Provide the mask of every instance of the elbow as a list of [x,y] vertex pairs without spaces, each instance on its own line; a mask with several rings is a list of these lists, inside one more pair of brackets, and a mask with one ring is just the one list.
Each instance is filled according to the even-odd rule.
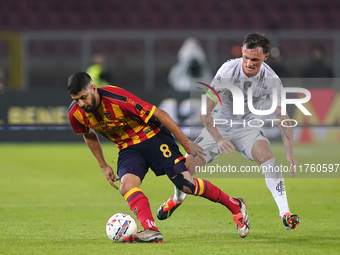
[[154,112],[152,117],[153,117],[158,120],[162,122],[163,119],[164,121],[164,118],[171,118],[168,114],[168,113],[163,110],[156,107],[155,111]]

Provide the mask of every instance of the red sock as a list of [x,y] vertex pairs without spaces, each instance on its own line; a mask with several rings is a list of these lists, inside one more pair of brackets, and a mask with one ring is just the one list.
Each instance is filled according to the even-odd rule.
[[220,203],[228,208],[232,213],[233,214],[238,214],[240,210],[240,206],[238,201],[230,197],[216,186],[214,185],[210,182],[206,180],[197,178],[194,178],[195,184],[195,188],[194,195],[197,196],[201,196],[206,198],[214,202],[216,202]]
[[131,210],[137,217],[144,229],[152,229],[158,231],[158,229],[155,224],[154,219],[151,212],[150,205],[148,199],[139,188],[133,188],[124,195],[124,197],[127,201]]

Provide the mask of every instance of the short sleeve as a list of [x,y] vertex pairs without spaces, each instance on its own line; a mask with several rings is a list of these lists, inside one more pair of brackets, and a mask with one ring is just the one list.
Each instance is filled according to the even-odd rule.
[[128,99],[124,106],[124,108],[133,114],[138,115],[141,120],[146,123],[147,123],[153,114],[156,108],[156,106],[144,101],[131,93],[130,93],[126,91],[126,96],[127,94]]
[[73,107],[69,107],[72,109],[69,109],[69,121],[73,129],[77,135],[85,134],[88,133],[88,127],[85,126],[83,121],[83,117],[79,110],[74,104]]

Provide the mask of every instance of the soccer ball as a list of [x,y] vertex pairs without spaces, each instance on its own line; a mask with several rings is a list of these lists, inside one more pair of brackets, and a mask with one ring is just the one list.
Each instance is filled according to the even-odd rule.
[[134,218],[130,215],[126,213],[117,213],[112,216],[108,221],[106,225],[106,232],[108,237],[114,242],[122,242],[124,237],[132,235],[137,233],[138,226]]

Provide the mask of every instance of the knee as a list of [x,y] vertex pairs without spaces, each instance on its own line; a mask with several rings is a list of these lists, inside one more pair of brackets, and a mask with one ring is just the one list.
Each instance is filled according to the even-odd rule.
[[121,183],[119,189],[120,193],[124,198],[125,194],[126,194],[131,190],[135,188],[139,188],[139,186],[135,185]]
[[267,161],[273,158],[274,158],[271,152],[270,147],[268,142],[263,140],[259,140],[261,141],[256,141],[251,150],[251,151],[253,158],[257,163],[262,164]]
[[272,158],[273,158],[273,156],[270,150],[268,149],[264,149],[262,152],[262,156],[261,154],[263,161],[264,159],[264,162]]
[[133,175],[129,174],[127,174],[123,176],[120,181],[120,185],[119,189],[122,196],[123,196],[129,191],[134,188],[139,188],[141,183],[141,182],[138,176]]
[[195,187],[194,183],[189,180],[185,178],[184,178],[183,174],[179,174],[172,178],[171,180],[177,188],[187,194],[193,194],[195,189]]
[[127,183],[121,182],[120,185],[119,190],[122,196],[124,196],[128,191],[132,189]]
[[193,194],[193,191],[189,188],[185,186],[183,186],[183,190],[182,191],[187,194]]
[[262,164],[267,161],[275,157],[273,155],[270,150],[271,149],[267,149],[267,148],[262,150],[256,155],[258,156],[254,157],[255,161],[259,163],[260,164]]

